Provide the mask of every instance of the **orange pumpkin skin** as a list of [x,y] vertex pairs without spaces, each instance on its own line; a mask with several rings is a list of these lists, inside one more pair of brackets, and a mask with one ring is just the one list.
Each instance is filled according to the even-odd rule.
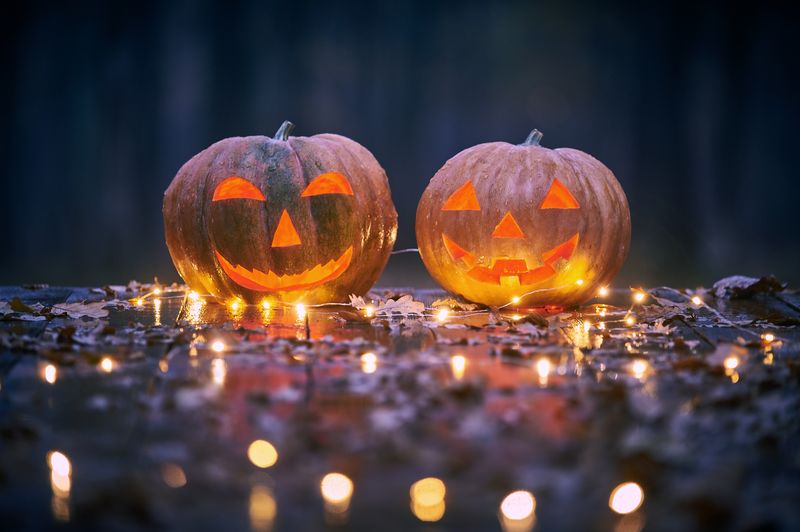
[[396,237],[397,217],[385,172],[367,149],[346,137],[333,134],[322,134],[309,137],[290,137],[291,123],[285,122],[274,138],[255,136],[223,139],[197,154],[180,169],[165,193],[163,208],[166,242],[177,271],[193,290],[223,299],[238,298],[253,304],[265,300],[314,304],[346,300],[349,294],[364,294],[376,281],[387,263]]
[[518,306],[577,305],[595,296],[599,287],[608,284],[623,264],[630,246],[630,215],[626,196],[611,170],[587,154],[571,148],[548,149],[538,145],[542,134],[535,130],[523,144],[515,145],[503,142],[485,143],[466,149],[449,160],[432,178],[418,206],[416,221],[417,241],[424,264],[436,281],[447,290],[468,300],[490,306],[504,306],[521,296]]

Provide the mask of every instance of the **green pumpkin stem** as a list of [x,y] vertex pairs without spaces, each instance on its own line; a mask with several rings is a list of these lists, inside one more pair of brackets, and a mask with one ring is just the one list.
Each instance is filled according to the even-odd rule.
[[292,122],[288,121],[284,121],[274,136],[274,140],[279,140],[284,141],[288,140],[290,134],[295,126]]
[[540,146],[540,142],[543,137],[543,133],[542,133],[537,129],[535,129],[528,135],[527,139],[519,146]]

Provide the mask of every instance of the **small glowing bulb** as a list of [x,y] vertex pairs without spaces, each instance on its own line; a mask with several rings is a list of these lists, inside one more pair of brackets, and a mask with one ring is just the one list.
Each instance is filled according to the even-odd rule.
[[229,304],[231,311],[235,312],[239,310],[241,306],[241,301],[237,299],[233,299]]
[[51,451],[48,455],[48,463],[52,472],[59,476],[65,477],[71,475],[71,464],[66,455],[58,451]]
[[724,367],[728,370],[733,370],[739,366],[739,361],[738,357],[732,355],[732,356],[727,357],[723,362]]
[[298,319],[300,320],[304,320],[306,316],[306,307],[303,303],[299,303],[295,305],[295,311]]
[[417,481],[410,487],[410,496],[413,502],[423,506],[433,506],[439,504],[444,500],[446,493],[446,487],[443,481],[434,477],[428,477]]
[[109,357],[103,357],[100,363],[100,367],[104,372],[109,373],[113,370],[114,363],[112,359]]
[[190,291],[188,295],[188,297],[191,301],[195,302],[199,300],[200,298],[200,294],[195,291]]
[[511,318],[513,321],[517,321],[523,318],[522,317],[522,316],[518,314],[515,314],[511,316]]
[[693,296],[691,299],[691,301],[694,305],[699,306],[700,306],[703,304],[703,300],[698,296]]
[[266,299],[265,299],[261,302],[261,306],[263,310],[268,310],[272,307],[271,306],[270,302]]
[[644,498],[644,492],[640,485],[634,482],[626,482],[615,487],[610,496],[609,501],[609,507],[615,512],[621,514],[628,514],[637,510],[643,502]]
[[536,505],[535,499],[532,493],[520,490],[511,493],[504,498],[500,507],[501,514],[508,519],[517,521],[526,519],[534,513]]
[[629,326],[631,326],[635,324],[636,322],[636,318],[630,315],[625,318],[625,324]]
[[44,369],[44,378],[47,383],[52,384],[56,383],[57,375],[57,368],[52,364],[48,364]]
[[371,374],[377,370],[377,365],[378,359],[374,352],[367,352],[362,354],[360,358],[363,373]]
[[263,440],[255,440],[249,445],[247,453],[248,457],[254,465],[260,468],[268,468],[274,465],[278,459],[278,453],[275,447],[270,442]]
[[766,334],[762,335],[762,339],[767,343],[772,343],[775,339],[775,338],[774,334],[770,333],[764,333]]
[[549,359],[545,358],[540,358],[536,364],[536,370],[538,374],[541,379],[546,379],[549,374],[551,370],[552,365]]
[[373,317],[375,314],[375,307],[372,305],[367,305],[364,310],[365,311],[365,315],[368,319],[369,318]]
[[635,378],[640,379],[645,375],[647,371],[649,366],[648,362],[644,360],[639,359],[632,362],[630,368],[632,373]]
[[162,292],[160,287],[155,287],[153,290],[153,294],[154,294],[157,296],[161,294]]
[[438,311],[436,318],[439,322],[444,322],[447,318],[449,314],[449,310],[444,308]]
[[522,299],[518,296],[513,296],[511,300],[512,303],[514,304],[518,304],[521,300]]
[[323,477],[320,485],[321,493],[326,502],[335,504],[345,502],[351,498],[353,491],[353,482],[346,476],[340,473],[329,473]]
[[583,322],[583,328],[585,332],[589,332],[591,329],[592,325],[590,321],[587,320]]
[[633,298],[636,303],[642,303],[645,299],[646,296],[644,292],[638,291],[634,293]]
[[598,289],[598,296],[601,297],[607,297],[609,293],[609,289],[607,287],[603,286]]
[[467,362],[465,357],[462,355],[455,355],[450,358],[450,363],[454,378],[457,380],[461,380],[464,376]]
[[138,299],[137,297],[135,304],[139,307],[143,306],[144,301],[143,298],[139,297]]
[[222,353],[226,348],[226,346],[224,342],[220,340],[215,340],[211,345],[211,349],[214,351],[218,353]]
[[578,286],[582,286],[584,284],[584,280],[582,279],[578,279],[576,282],[576,283]]

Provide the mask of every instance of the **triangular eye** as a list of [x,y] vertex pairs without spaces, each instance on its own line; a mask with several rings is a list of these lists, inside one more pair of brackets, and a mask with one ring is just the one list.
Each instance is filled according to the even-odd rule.
[[472,182],[468,181],[453,193],[445,202],[442,208],[443,211],[463,211],[461,210],[477,211],[481,210]]
[[211,202],[234,199],[252,199],[261,201],[265,201],[265,198],[261,191],[253,184],[244,178],[237,176],[232,176],[219,183],[215,189]]
[[336,172],[328,172],[317,176],[306,188],[302,193],[300,197],[307,197],[331,194],[336,194],[353,195],[353,190],[348,180],[343,174]]
[[555,178],[539,209],[577,209],[581,207],[576,200],[563,183]]

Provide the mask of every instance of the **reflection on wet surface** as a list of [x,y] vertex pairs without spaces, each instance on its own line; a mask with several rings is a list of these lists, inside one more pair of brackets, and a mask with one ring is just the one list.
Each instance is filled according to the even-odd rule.
[[[772,523],[787,529],[800,522],[795,502],[800,493],[797,329],[766,321],[752,308],[724,302],[732,327],[693,301],[678,309],[655,304],[657,295],[606,294],[603,301],[575,311],[551,313],[523,309],[496,313],[437,308],[422,316],[378,316],[375,309],[286,307],[228,302],[221,306],[190,295],[173,298],[166,289],[113,310],[105,320],[57,318],[44,322],[3,322],[0,392],[0,515],[20,530],[52,526],[142,528],[158,527],[299,530],[325,528],[408,530],[435,526],[443,530],[578,530],[703,529],[710,523]],[[441,293],[417,293],[427,307]],[[782,306],[783,319],[800,317],[791,307]]]

